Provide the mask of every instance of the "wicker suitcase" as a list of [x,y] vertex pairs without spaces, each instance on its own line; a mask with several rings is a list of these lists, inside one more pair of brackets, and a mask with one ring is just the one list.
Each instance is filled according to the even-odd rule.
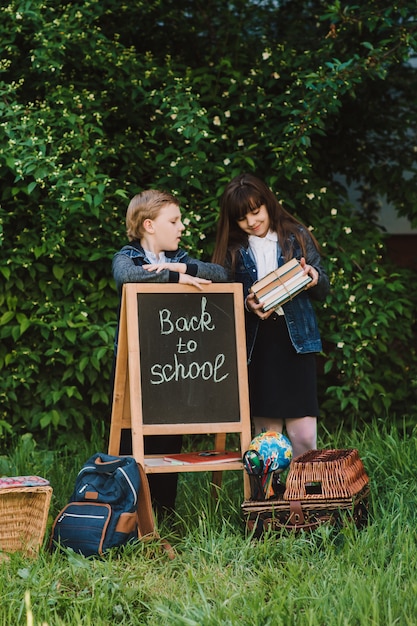
[[326,522],[339,526],[351,519],[359,529],[368,522],[369,480],[357,450],[345,449],[343,450],[320,450],[310,451],[293,460],[288,474],[284,493],[276,498],[264,501],[246,500],[242,505],[247,530],[253,532],[255,536],[260,536],[265,529],[270,527],[275,530],[311,530]]
[[[7,553],[20,551],[29,556],[37,556],[44,539],[52,492],[52,488],[47,481],[38,477],[17,477],[9,479],[4,479],[0,482],[10,481],[10,485],[16,484],[21,486],[0,485],[0,551]],[[43,483],[38,485],[30,484],[34,482]]]

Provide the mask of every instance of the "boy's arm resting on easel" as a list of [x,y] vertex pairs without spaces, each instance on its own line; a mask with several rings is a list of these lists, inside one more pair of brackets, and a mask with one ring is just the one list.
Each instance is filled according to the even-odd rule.
[[197,271],[195,275],[199,278],[203,278],[211,281],[217,283],[229,282],[229,278],[226,269],[219,265],[211,263],[204,262],[194,259],[187,258],[189,259],[186,261],[187,265],[196,265]]
[[170,270],[163,270],[158,273],[155,271],[151,272],[145,269],[140,265],[136,265],[132,259],[127,255],[119,251],[113,258],[112,265],[112,272],[118,291],[120,292],[123,284],[128,283],[166,283],[170,282]]

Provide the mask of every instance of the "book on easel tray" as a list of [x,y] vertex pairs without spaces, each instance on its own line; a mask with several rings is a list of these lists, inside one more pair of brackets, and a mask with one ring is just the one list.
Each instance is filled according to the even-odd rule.
[[262,303],[265,312],[271,309],[276,309],[287,302],[299,293],[304,290],[311,281],[311,277],[304,273],[303,269],[297,259],[292,259],[282,266],[271,272],[261,279],[257,281],[252,285],[251,290],[255,295],[258,301]]
[[240,461],[242,457],[239,452],[229,451],[225,451],[207,450],[209,451],[190,452],[174,454],[171,454],[164,456],[164,461],[179,465],[198,464],[196,463],[209,464],[220,463],[236,461]]

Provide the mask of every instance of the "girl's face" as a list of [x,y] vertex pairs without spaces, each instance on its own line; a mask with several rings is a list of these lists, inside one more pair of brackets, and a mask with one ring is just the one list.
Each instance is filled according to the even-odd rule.
[[237,220],[237,224],[243,231],[249,235],[252,235],[260,237],[265,237],[269,230],[270,226],[270,220],[266,206],[264,204],[259,207],[249,212],[242,218]]

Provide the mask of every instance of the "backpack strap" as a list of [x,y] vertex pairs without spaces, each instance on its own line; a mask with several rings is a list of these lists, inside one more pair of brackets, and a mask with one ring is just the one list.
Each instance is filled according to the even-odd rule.
[[152,507],[150,490],[147,475],[143,467],[140,463],[137,463],[141,480],[139,492],[137,513],[138,531],[138,535],[139,539],[156,539],[160,540],[162,546],[171,560],[175,558],[175,554],[174,550],[167,540],[162,540],[155,526],[153,511]]

